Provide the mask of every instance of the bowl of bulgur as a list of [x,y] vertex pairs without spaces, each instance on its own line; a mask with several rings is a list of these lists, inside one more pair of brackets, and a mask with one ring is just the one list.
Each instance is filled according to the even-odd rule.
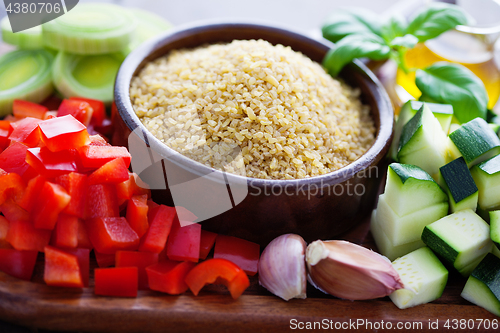
[[[346,66],[337,79],[331,77],[321,65],[321,61],[333,44],[325,40],[316,40],[291,30],[263,24],[223,22],[181,27],[143,45],[127,57],[119,71],[115,87],[115,102],[118,109],[113,118],[119,129],[114,132],[113,144],[128,145],[132,155],[132,167],[151,188],[155,199],[170,205],[183,206],[195,214],[205,229],[244,238],[264,245],[278,235],[290,232],[298,233],[308,240],[334,238],[368,217],[384,174],[382,166],[390,143],[393,123],[393,110],[387,94],[375,76],[361,63],[356,61]],[[148,148],[145,154],[134,148],[141,145]]]

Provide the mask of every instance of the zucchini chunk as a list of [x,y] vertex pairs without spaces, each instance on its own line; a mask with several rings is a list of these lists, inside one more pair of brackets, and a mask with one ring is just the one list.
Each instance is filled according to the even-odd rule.
[[500,154],[471,168],[471,174],[478,188],[478,205],[481,210],[488,211],[494,210],[500,207]]
[[478,199],[478,189],[463,157],[461,157],[445,165],[440,168],[440,183],[448,194],[451,212],[453,213],[460,210],[469,209],[476,211]]
[[466,209],[454,213],[424,227],[422,235],[422,241],[430,248],[447,262],[454,267],[464,276],[471,272],[482,256],[491,251],[492,246],[492,242],[490,238],[490,229],[487,223],[470,209]]
[[448,279],[448,271],[431,250],[427,247],[423,247],[395,260],[392,264],[394,268],[398,273],[405,287],[401,289],[394,291],[389,297],[398,308],[403,309],[430,302],[439,298],[442,294]]
[[473,271],[469,277],[461,294],[462,297],[470,302],[482,307],[497,316],[500,316],[500,259],[489,252]]
[[490,237],[494,244],[497,249],[500,250],[500,210],[494,210],[496,211],[491,211],[489,212],[490,220]]

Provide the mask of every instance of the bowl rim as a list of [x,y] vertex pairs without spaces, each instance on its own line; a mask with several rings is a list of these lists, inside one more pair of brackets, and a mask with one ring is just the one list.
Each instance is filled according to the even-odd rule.
[[359,60],[355,59],[348,65],[360,71],[373,85],[380,98],[378,104],[379,111],[377,132],[374,142],[366,152],[356,160],[341,168],[323,175],[297,179],[265,179],[242,176],[218,170],[193,160],[185,156],[164,144],[146,129],[133,110],[130,95],[130,83],[137,70],[150,55],[173,40],[180,39],[206,30],[255,28],[280,33],[289,34],[310,44],[316,44],[321,47],[331,49],[336,45],[323,38],[316,38],[310,37],[292,28],[286,27],[257,20],[232,20],[216,20],[200,21],[180,26],[162,34],[142,44],[128,55],[120,67],[116,78],[114,90],[114,97],[118,113],[125,124],[132,132],[139,129],[143,136],[141,140],[148,146],[163,157],[189,171],[200,176],[206,176],[212,174],[215,181],[224,180],[226,184],[245,183],[251,182],[251,185],[260,188],[268,188],[276,186],[301,186],[321,183],[322,186],[339,184],[350,179],[359,172],[377,164],[385,157],[391,143],[394,118],[393,106],[385,89],[374,73]]

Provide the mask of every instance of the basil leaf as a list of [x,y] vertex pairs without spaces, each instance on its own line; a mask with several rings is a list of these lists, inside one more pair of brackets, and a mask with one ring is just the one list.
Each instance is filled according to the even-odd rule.
[[394,47],[399,47],[412,48],[418,43],[418,39],[414,35],[408,34],[402,37],[397,37],[392,40],[389,44]]
[[462,65],[443,62],[439,62],[422,70],[417,70],[416,75],[416,84],[424,96],[433,100],[438,103],[449,104],[453,106],[455,117],[462,123],[467,122],[477,117],[486,118],[488,96],[484,85],[480,79],[472,72]]
[[323,60],[323,65],[329,72],[332,76],[336,76],[345,65],[356,58],[367,57],[373,60],[378,60],[387,59],[390,52],[390,48],[381,37],[371,34],[367,34],[365,35],[351,35],[344,38],[337,43],[335,48],[329,51]]
[[389,18],[389,19],[386,23],[382,25],[381,30],[381,36],[388,42],[392,41],[397,37],[401,37],[406,34],[407,24],[403,16],[397,15]]
[[413,20],[409,24],[407,31],[408,34],[412,34],[418,38],[419,42],[423,42],[430,39],[434,38],[447,31],[454,28],[458,25],[465,25],[468,21],[468,16],[462,8],[454,5],[438,2],[433,2],[427,7],[419,12]]
[[348,8],[344,9],[339,9],[329,16],[323,25],[322,30],[323,37],[335,43],[337,42],[346,36],[354,34],[370,34],[381,35],[380,31],[381,23],[375,13],[361,8]]

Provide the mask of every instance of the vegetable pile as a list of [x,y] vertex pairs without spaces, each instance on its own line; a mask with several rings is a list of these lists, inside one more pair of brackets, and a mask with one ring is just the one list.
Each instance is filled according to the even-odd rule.
[[39,26],[13,34],[7,16],[1,21],[2,35],[4,42],[17,46],[19,50],[13,51],[0,57],[0,115],[4,116],[12,111],[13,99],[21,99],[37,103],[42,102],[54,92],[54,86],[64,98],[76,96],[100,100],[108,105],[112,102],[114,81],[119,68],[126,55],[143,42],[170,28],[170,24],[155,14],[137,9],[127,9],[120,6],[102,4],[80,4],[63,16]]
[[[106,118],[104,103],[96,100],[73,98],[62,101],[56,113],[39,104],[18,100],[14,100],[14,115],[0,122],[0,270],[21,279],[31,279],[39,251],[44,252],[44,283],[53,286],[80,288],[88,287],[90,253],[92,249],[99,267],[94,271],[95,295],[134,297],[139,289],[149,289],[171,294],[181,294],[189,288],[196,296],[206,283],[221,283],[227,286],[233,298],[237,299],[249,285],[248,275],[256,274],[260,252],[259,245],[251,242],[202,230],[200,224],[192,223],[182,227],[176,211],[184,208],[159,205],[152,201],[150,190],[144,187],[136,174],[128,172],[131,156],[125,147],[111,146],[101,134],[89,135],[89,128],[100,129]],[[197,263],[206,259],[214,246],[213,258]]]

